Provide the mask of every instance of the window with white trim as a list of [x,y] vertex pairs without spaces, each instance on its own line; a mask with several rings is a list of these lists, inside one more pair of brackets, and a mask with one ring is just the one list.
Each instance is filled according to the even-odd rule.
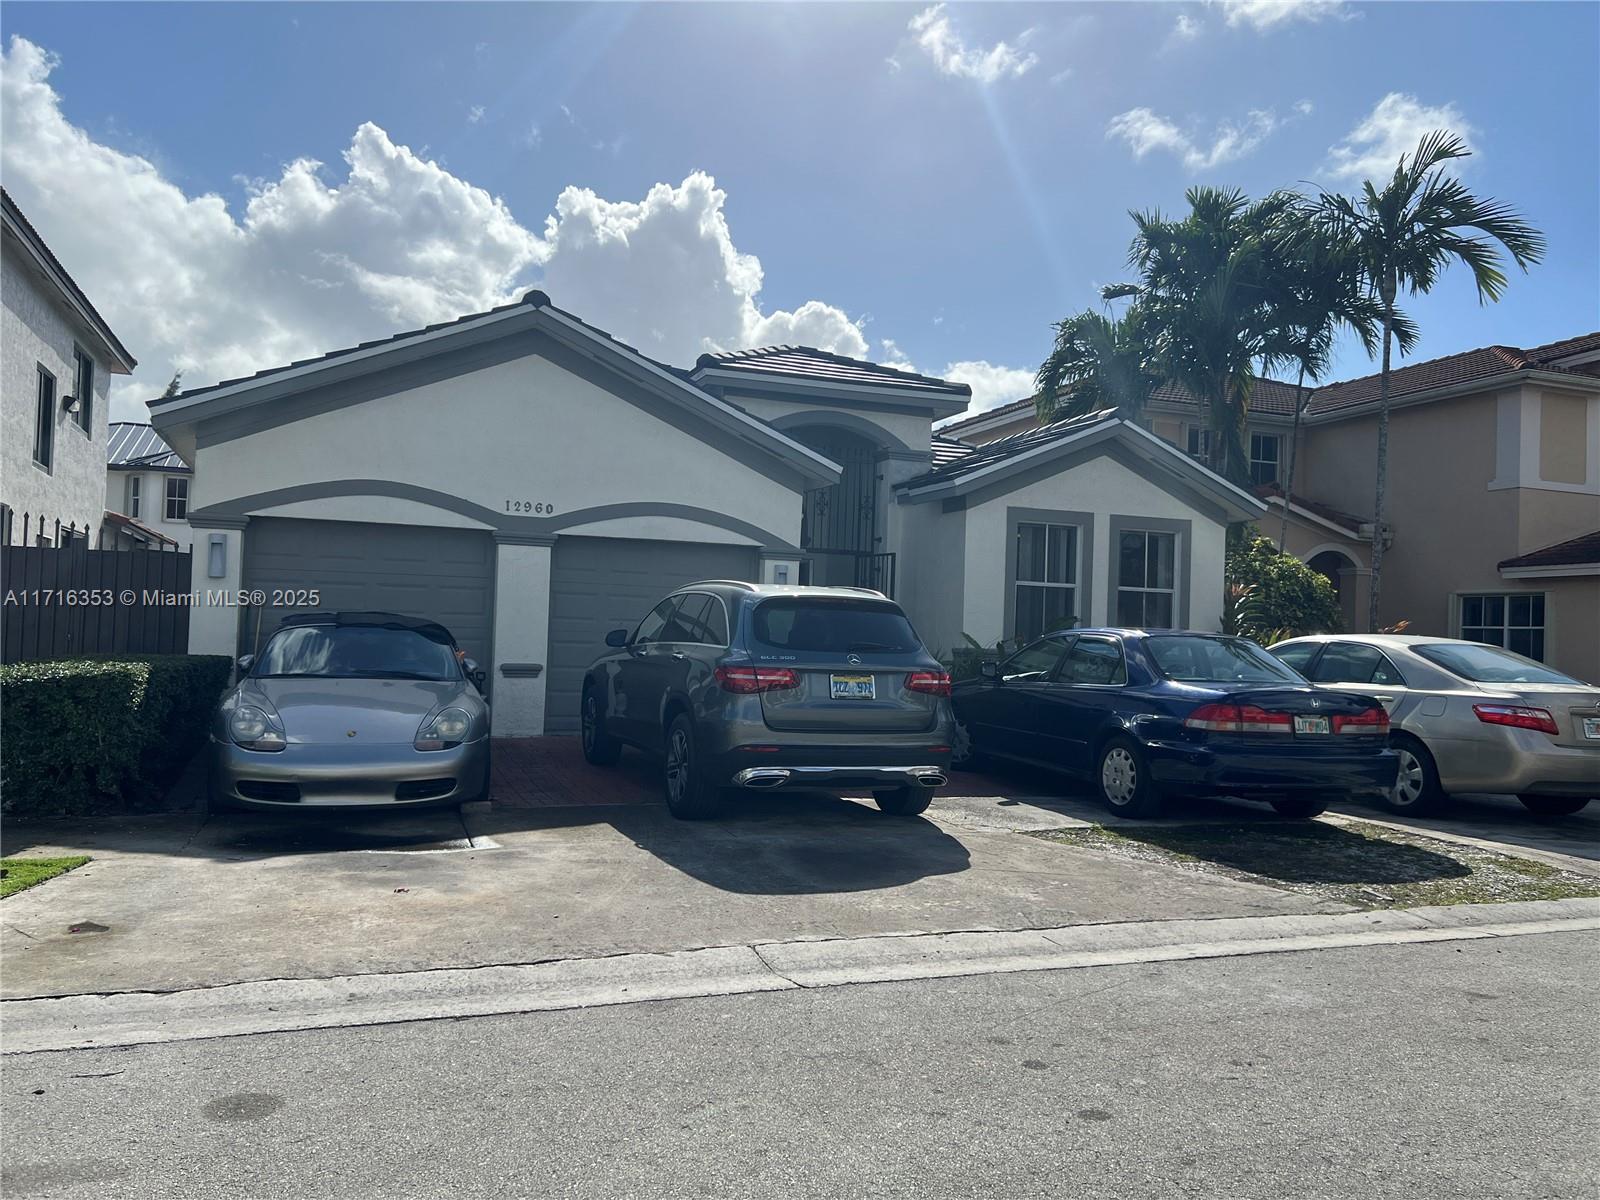
[[1014,638],[1027,643],[1052,629],[1074,626],[1078,618],[1079,531],[1077,526],[1036,522],[1018,522],[1016,529],[1016,547],[1014,588],[1015,618]]
[[74,346],[75,374],[74,395],[78,402],[78,408],[75,417],[76,422],[83,431],[92,435],[93,431],[94,375],[94,360],[80,347]]
[[127,477],[125,487],[125,503],[124,512],[128,516],[136,519],[140,517],[141,491],[141,476],[133,474]]
[[187,477],[179,476],[169,476],[166,481],[165,494],[165,519],[171,521],[186,520],[189,492],[189,481]]
[[1542,662],[1545,652],[1545,593],[1492,593],[1488,594],[1467,594],[1460,597],[1460,636],[1464,639],[1497,646]]
[[1176,535],[1168,532],[1140,530],[1123,530],[1118,537],[1116,624],[1130,628],[1164,629],[1175,627],[1176,599]]
[[1275,483],[1279,480],[1282,438],[1278,435],[1256,433],[1251,435],[1250,444],[1250,470],[1252,482],[1257,485]]
[[1212,430],[1199,426],[1192,425],[1187,428],[1186,441],[1187,454],[1203,463],[1209,462],[1211,454],[1212,438]]
[[37,369],[36,422],[33,455],[34,462],[48,472],[52,469],[56,398],[56,377],[40,364]]

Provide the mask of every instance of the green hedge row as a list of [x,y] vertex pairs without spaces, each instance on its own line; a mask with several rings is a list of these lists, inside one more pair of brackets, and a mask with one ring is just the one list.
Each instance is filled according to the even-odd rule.
[[156,805],[206,739],[210,714],[229,679],[233,663],[225,656],[161,655],[14,664],[0,667],[0,810],[15,816],[69,815],[111,810],[136,810]]

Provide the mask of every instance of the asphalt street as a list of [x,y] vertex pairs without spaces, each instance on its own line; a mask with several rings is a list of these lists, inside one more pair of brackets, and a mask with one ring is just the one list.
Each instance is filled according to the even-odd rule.
[[1600,1047],[1594,1035],[1600,941],[1589,932],[884,984],[7,1057],[3,1075],[4,1195],[92,1197],[772,1196],[1331,1197],[1594,1197],[1600,1179]]

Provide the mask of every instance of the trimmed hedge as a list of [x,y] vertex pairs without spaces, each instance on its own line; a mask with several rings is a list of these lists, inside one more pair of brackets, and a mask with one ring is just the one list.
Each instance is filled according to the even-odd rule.
[[135,810],[155,806],[205,740],[211,712],[232,673],[232,661],[224,656],[159,655],[28,663],[0,666],[0,810],[15,816],[69,815],[111,810]]

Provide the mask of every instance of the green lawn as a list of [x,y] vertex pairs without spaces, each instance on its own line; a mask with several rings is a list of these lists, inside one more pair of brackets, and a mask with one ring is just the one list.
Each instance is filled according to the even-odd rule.
[[90,861],[90,856],[81,855],[53,858],[18,858],[0,859],[0,898],[4,898],[79,867]]
[[1364,822],[1337,825],[1310,821],[1126,825],[1043,831],[1031,835],[1059,844],[1096,850],[1316,895],[1366,909],[1557,899],[1600,895],[1600,878],[1569,872],[1543,862],[1444,841]]

